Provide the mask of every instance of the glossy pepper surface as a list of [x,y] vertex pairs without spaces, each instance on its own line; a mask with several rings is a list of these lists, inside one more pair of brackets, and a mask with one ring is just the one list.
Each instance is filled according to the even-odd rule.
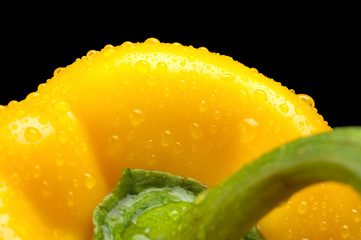
[[[11,101],[8,106],[0,107],[0,237],[7,239],[62,239],[90,239],[92,232],[91,214],[94,208],[113,187],[118,180],[124,168],[137,168],[166,171],[186,177],[191,177],[211,186],[216,184],[246,163],[278,146],[302,136],[332,130],[314,108],[311,98],[305,95],[298,95],[263,75],[227,57],[212,53],[205,48],[185,47],[177,43],[164,45],[155,39],[148,39],[143,44],[126,42],[116,48],[108,44],[101,52],[92,51],[68,67],[57,69],[47,83],[39,85],[38,91],[30,94],[21,102]],[[333,191],[333,184],[327,183],[314,187],[325,191],[312,194],[312,189],[300,192],[301,198],[292,199],[284,207],[272,213],[259,224],[267,239],[273,239],[280,232],[292,239],[308,232],[318,231],[333,234],[318,228],[323,221],[319,222],[318,214],[309,215],[315,202],[328,211],[325,216],[328,229],[339,227],[352,237],[354,227],[360,229],[358,214],[361,210],[361,202],[356,192],[342,185],[335,186],[342,190],[344,198],[330,201],[330,195]],[[300,222],[310,217],[317,223],[312,225],[305,222],[298,234],[297,216]],[[304,205],[307,209],[301,217],[294,213]],[[350,210],[346,213],[337,207],[341,205]],[[282,225],[273,231],[273,224]],[[331,223],[337,215],[339,222]]]

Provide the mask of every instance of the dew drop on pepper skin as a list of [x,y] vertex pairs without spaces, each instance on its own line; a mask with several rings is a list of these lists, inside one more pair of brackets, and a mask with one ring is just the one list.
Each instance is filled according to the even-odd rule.
[[145,40],[144,43],[151,44],[157,44],[161,42],[156,38],[149,38]]
[[199,111],[201,112],[205,112],[206,111],[208,106],[207,105],[206,101],[204,100],[202,100],[199,105]]
[[47,181],[43,181],[42,184],[41,189],[41,193],[42,191],[43,196],[50,196],[52,192],[52,190],[51,186]]
[[95,186],[96,182],[95,178],[90,174],[86,173],[84,175],[84,183],[86,187],[86,188],[91,189]]
[[321,231],[326,231],[328,228],[327,222],[326,221],[322,221],[319,223],[319,227]]
[[60,67],[56,68],[53,74],[55,76],[59,74],[59,73],[65,69],[64,67]]
[[248,119],[243,119],[239,124],[240,136],[242,136],[241,139],[242,142],[249,142],[253,140],[257,137],[259,129],[258,131],[258,129],[260,124],[252,118],[246,118]]
[[231,82],[235,80],[235,76],[234,75],[230,73],[225,73],[227,74],[222,74],[221,77],[222,80],[225,81]]
[[198,123],[192,123],[189,128],[191,136],[193,139],[198,140],[202,138],[203,136],[203,131],[199,125]]
[[27,127],[25,131],[24,132],[24,137],[27,141],[32,143],[37,141],[41,139],[42,135],[39,130],[40,129],[38,129],[34,127]]
[[289,112],[289,108],[287,104],[285,103],[281,104],[280,103],[279,107],[282,113],[283,112],[284,113],[288,113]]
[[161,144],[164,146],[168,146],[172,144],[174,140],[174,136],[173,136],[172,132],[171,132],[167,130],[161,133]]
[[221,118],[221,114],[220,111],[216,110],[213,112],[213,119],[215,120],[219,120]]
[[65,143],[68,141],[68,137],[66,133],[64,132],[66,131],[61,130],[57,132],[57,136],[59,141],[64,144]]
[[259,89],[255,91],[254,94],[255,98],[261,101],[266,101],[268,98],[267,94],[264,90],[260,89]]
[[361,213],[355,209],[352,209],[352,217],[353,221],[357,223],[361,221]]
[[141,60],[135,63],[135,67],[137,71],[144,74],[149,72],[150,70],[150,66],[148,62],[144,60]]
[[135,126],[140,124],[144,122],[145,118],[143,113],[142,111],[138,109],[134,109],[129,115],[129,119],[131,123],[131,124]]
[[315,107],[315,102],[312,97],[308,96],[310,95],[302,94],[297,94],[298,97],[306,103],[312,107]]
[[309,206],[308,208],[308,203],[304,201],[303,201],[301,202],[300,202],[297,208],[297,212],[300,214],[305,214],[308,210]]
[[154,143],[153,139],[148,139],[146,140],[145,141],[145,147],[148,149],[152,149],[155,145],[155,141]]
[[177,141],[178,142],[175,142],[174,148],[174,152],[175,154],[179,154],[183,151],[183,147],[181,143]]
[[348,239],[350,236],[351,235],[349,227],[347,225],[343,225],[340,230],[341,237],[344,239]]
[[68,192],[67,197],[67,204],[69,207],[73,207],[75,204],[75,200],[74,193],[72,192]]
[[168,67],[166,63],[162,62],[158,62],[157,65],[157,69],[158,71],[163,73],[166,72]]
[[65,102],[59,101],[55,103],[54,108],[60,112],[67,112],[69,111],[69,107]]
[[34,178],[38,178],[40,177],[42,173],[41,169],[39,165],[34,165],[33,169],[32,170],[32,174]]

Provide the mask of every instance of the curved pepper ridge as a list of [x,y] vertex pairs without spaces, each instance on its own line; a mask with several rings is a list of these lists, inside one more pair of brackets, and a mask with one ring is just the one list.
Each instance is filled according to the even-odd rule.
[[[117,47],[109,45],[99,52],[92,51],[71,65],[55,70],[53,78],[38,86],[38,91],[30,94],[21,102],[11,101],[8,106],[0,108],[0,147],[1,179],[10,190],[1,192],[2,210],[6,216],[6,229],[11,229],[19,238],[26,239],[35,234],[32,223],[36,222],[45,231],[37,233],[39,239],[90,239],[91,213],[96,205],[116,183],[125,167],[165,171],[199,180],[209,185],[214,185],[246,163],[277,146],[301,136],[331,130],[315,108],[284,87],[254,70],[250,69],[228,57],[212,53],[204,48],[185,47],[179,44],[162,44],[153,39],[138,44],[127,42]],[[16,207],[19,201],[25,201],[30,215],[23,216]],[[223,163],[217,159],[228,159]],[[12,202],[13,194],[17,200]]]

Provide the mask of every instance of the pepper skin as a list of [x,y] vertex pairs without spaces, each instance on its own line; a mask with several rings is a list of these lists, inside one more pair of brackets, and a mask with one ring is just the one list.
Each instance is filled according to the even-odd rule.
[[[30,94],[21,102],[11,101],[9,105],[0,107],[0,239],[55,239],[90,239],[92,234],[91,214],[94,208],[113,187],[119,179],[123,168],[138,168],[164,171],[187,177],[191,177],[211,186],[216,184],[246,163],[280,145],[303,136],[332,130],[314,108],[311,97],[296,94],[274,81],[226,56],[211,53],[205,48],[185,47],[179,44],[163,44],[152,38],[137,44],[126,42],[117,48],[109,45],[99,52],[92,51],[68,67],[57,69],[47,83],[39,85],[38,91]],[[267,220],[260,229],[267,229]],[[347,192],[345,197],[352,196]]]

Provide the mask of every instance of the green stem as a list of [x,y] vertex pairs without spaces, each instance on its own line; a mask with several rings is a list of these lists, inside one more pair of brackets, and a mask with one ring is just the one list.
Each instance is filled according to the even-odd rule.
[[298,140],[283,146],[265,155],[244,167],[216,187],[206,190],[197,197],[196,204],[183,214],[168,232],[165,238],[174,240],[183,239],[191,240],[195,239],[220,240],[238,240],[248,232],[263,216],[289,197],[294,193],[305,187],[318,182],[329,181],[337,181],[350,184],[361,193],[361,127],[343,127],[335,130],[331,133],[320,134]]

